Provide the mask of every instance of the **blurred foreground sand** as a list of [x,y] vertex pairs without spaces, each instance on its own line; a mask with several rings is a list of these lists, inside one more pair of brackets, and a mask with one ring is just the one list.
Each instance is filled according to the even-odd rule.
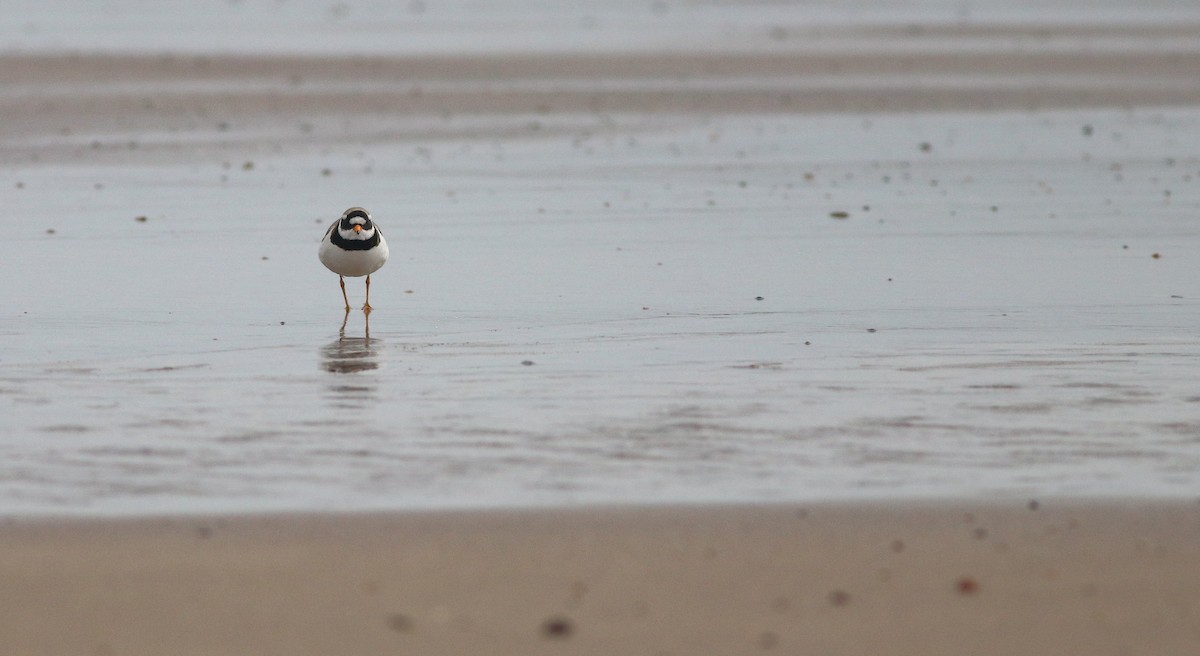
[[694,507],[324,516],[208,517],[69,522],[12,521],[0,531],[0,651],[6,654],[245,654],[301,656],[311,654],[732,654],[760,652],[922,656],[972,654],[1187,654],[1200,642],[1200,505],[1193,503],[973,504],[943,502],[914,504]]

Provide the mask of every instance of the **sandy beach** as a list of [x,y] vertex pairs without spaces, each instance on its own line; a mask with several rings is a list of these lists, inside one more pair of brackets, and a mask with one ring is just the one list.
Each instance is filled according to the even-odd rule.
[[[0,292],[0,654],[265,654],[1190,654],[1200,642],[1200,266],[1200,11],[1182,0],[1076,6],[1069,2],[632,2],[491,3],[237,2],[187,11],[128,2],[51,4],[16,0],[0,30],[0,201],[6,212]],[[322,230],[348,206],[370,207],[393,252],[371,283],[372,313],[344,312],[336,278],[315,257]],[[351,303],[362,303],[362,280],[349,281]]]
[[7,654],[465,654],[747,654],[751,653],[900,654],[1187,654],[1200,638],[1200,503],[970,504],[679,507],[371,515],[153,518],[97,522],[9,522],[0,532],[0,648]]

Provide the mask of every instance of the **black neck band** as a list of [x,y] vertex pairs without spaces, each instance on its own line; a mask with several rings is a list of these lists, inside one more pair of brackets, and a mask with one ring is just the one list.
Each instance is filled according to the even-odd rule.
[[348,240],[343,238],[336,227],[331,232],[330,237],[330,241],[336,246],[344,250],[352,251],[363,250],[369,250],[380,244],[380,233],[377,228],[374,234],[370,239],[362,240]]

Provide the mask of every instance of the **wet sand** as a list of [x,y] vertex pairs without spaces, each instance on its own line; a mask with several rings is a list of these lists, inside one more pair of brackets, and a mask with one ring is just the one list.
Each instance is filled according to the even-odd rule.
[[1200,504],[1192,503],[976,504],[946,502],[921,504],[682,507],[369,515],[154,518],[96,522],[18,521],[0,526],[0,650],[7,654],[393,654],[599,654],[794,653],[935,655],[1040,653],[1173,655],[1189,653],[1200,638]]
[[[0,53],[0,196],[20,226],[4,234],[7,266],[30,277],[0,290],[0,403],[10,440],[0,445],[0,479],[9,512],[73,514],[424,508],[661,502],[733,502],[894,497],[1187,496],[1200,487],[1200,362],[1196,208],[1200,203],[1197,23],[1160,17],[1125,26],[1084,21],[1032,28],[1020,21],[839,24],[774,32],[774,13],[739,12],[752,26],[702,49],[695,41],[619,42],[600,50],[563,37],[558,49],[523,47],[518,35],[488,51],[400,47],[355,54],[249,39],[245,45],[146,52],[124,42],[84,53],[49,47]],[[336,280],[316,262],[316,244],[332,217],[353,204],[371,208],[392,245],[393,260],[374,277],[370,332],[360,312],[344,317]],[[671,23],[682,36],[713,28],[698,18]]]

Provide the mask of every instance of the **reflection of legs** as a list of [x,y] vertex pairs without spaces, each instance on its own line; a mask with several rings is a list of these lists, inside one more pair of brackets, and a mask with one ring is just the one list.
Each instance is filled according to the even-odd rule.
[[370,312],[366,311],[364,314],[364,322],[365,326],[364,333],[364,344],[369,343],[370,338],[369,331],[369,316]]
[[349,313],[350,309],[348,307],[345,311],[343,322],[339,330],[339,340],[344,339],[345,335],[345,329],[348,321]]
[[339,281],[343,295],[345,304],[345,308],[347,312],[350,310],[350,307],[346,293],[344,279],[345,278],[339,275]]
[[371,312],[372,308],[369,303],[370,276],[368,275],[366,278],[366,301],[362,309],[366,312]]

